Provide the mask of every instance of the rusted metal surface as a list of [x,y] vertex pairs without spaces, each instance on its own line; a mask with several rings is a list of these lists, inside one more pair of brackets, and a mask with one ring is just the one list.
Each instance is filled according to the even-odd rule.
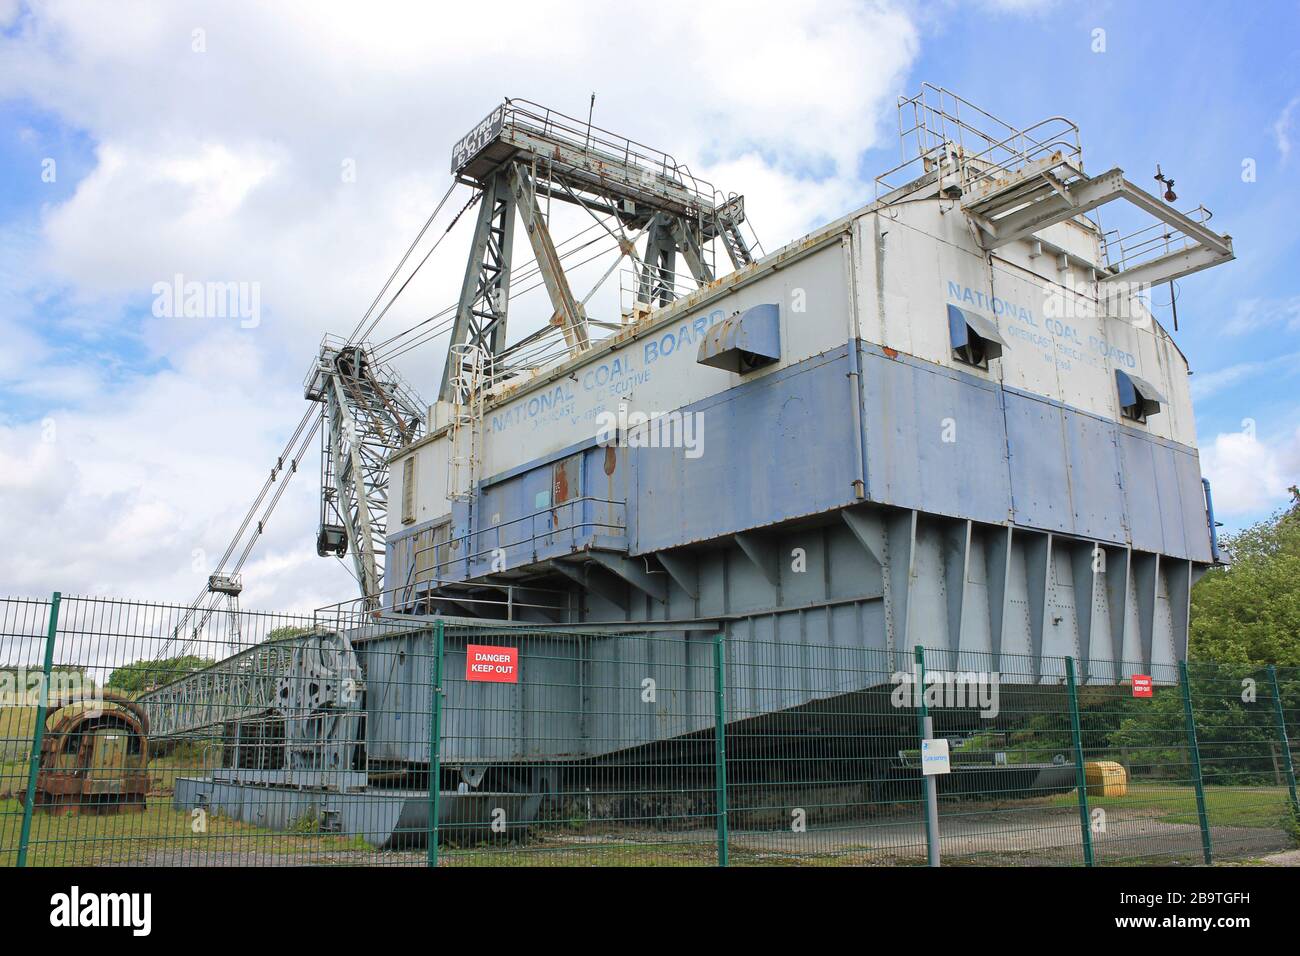
[[141,705],[122,695],[108,690],[62,698],[52,705],[41,750],[34,808],[58,814],[107,813],[144,810],[149,786],[148,715]]

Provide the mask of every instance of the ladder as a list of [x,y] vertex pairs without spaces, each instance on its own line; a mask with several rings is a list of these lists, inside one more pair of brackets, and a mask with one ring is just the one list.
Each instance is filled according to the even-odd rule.
[[449,348],[449,367],[451,371],[452,397],[449,420],[446,494],[450,500],[471,501],[475,493],[475,480],[479,468],[482,443],[483,399],[491,356],[484,347],[472,343],[458,343]]

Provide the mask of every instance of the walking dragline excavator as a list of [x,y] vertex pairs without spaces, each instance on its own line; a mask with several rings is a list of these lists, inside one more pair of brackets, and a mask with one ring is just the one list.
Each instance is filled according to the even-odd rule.
[[[650,769],[666,796],[700,763],[693,747],[730,721],[728,752],[759,783],[797,779],[779,741],[794,734],[818,748],[828,769],[854,760],[860,779],[915,787],[914,722],[886,700],[918,652],[951,674],[987,659],[1008,712],[1068,685],[1115,686],[1140,676],[1171,686],[1187,653],[1189,589],[1218,559],[1212,503],[1200,472],[1186,358],[1143,300],[1144,291],[1232,260],[1232,239],[1135,185],[1119,168],[1087,173],[1078,126],[1060,115],[1014,127],[948,91],[928,85],[898,103],[902,163],[877,177],[874,200],[767,255],[743,240],[744,200],[721,196],[668,156],[522,101],[506,101],[455,145],[451,171],[477,216],[457,303],[394,337],[371,344],[370,333],[438,243],[345,341],[325,341],[306,385],[324,430],[321,552],[352,557],[364,609],[297,638],[262,643],[141,696],[156,736],[221,733],[234,742],[210,776],[176,779],[174,808],[215,807],[235,819],[283,829],[308,812],[379,847],[426,835],[435,818],[480,829],[497,809],[527,827],[561,794],[641,792]],[[1075,787],[1073,769],[1055,760],[954,771],[954,787],[1042,796]],[[438,397],[429,411],[388,369],[394,358],[444,332],[451,332]],[[474,662],[472,647],[503,636],[518,653],[517,682],[446,679]],[[673,417],[708,435],[708,454],[692,457],[682,442],[642,442],[631,418]],[[771,674],[792,660],[827,662],[797,686],[756,679],[708,691],[698,674]],[[935,734],[968,736],[985,715],[954,706],[935,716]],[[632,274],[615,311],[593,296],[626,259]],[[580,268],[597,242],[613,260],[592,287]],[[633,707],[650,661],[662,709]],[[612,442],[594,426],[617,410],[630,424]],[[507,345],[507,314],[536,323]],[[569,218],[587,227],[561,241],[554,235]],[[517,298],[534,289],[543,308],[525,312]],[[455,730],[429,734],[445,711]]]

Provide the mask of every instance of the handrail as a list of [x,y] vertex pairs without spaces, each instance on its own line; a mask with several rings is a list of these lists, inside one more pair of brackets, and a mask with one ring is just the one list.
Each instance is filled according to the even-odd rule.
[[678,162],[672,155],[639,142],[525,99],[507,98],[503,107],[505,111],[504,124],[535,132],[588,152],[603,152],[611,159],[630,165],[648,166],[657,169],[668,179],[703,197],[717,196],[718,192],[712,184],[693,175],[686,165]]
[[[425,600],[442,598],[457,604],[503,609],[507,621],[515,620],[519,611],[533,609],[548,612],[569,612],[568,592],[538,587],[496,584],[492,587],[505,592],[504,598],[491,598],[472,593],[454,593],[459,588],[469,589],[482,587],[471,582],[430,578],[385,589],[377,594],[320,607],[313,613],[317,626],[327,625],[338,630],[378,624],[423,627],[422,617],[411,610]],[[552,595],[561,600],[550,603],[524,599],[520,591],[529,596]],[[363,635],[352,640],[365,640]],[[443,593],[434,594],[435,589]]]
[[[983,180],[1011,173],[1040,157],[1059,151],[1065,160],[1082,166],[1082,152],[1077,124],[1063,116],[1052,116],[1022,128],[1011,125],[946,89],[924,82],[919,94],[898,99],[900,149],[902,162],[876,177],[877,198],[901,184],[890,182],[900,171],[927,161],[942,160],[953,154],[959,165],[958,174],[963,190]],[[965,140],[974,136],[973,151],[968,153]],[[909,155],[908,138],[915,140],[913,154]],[[904,120],[909,107],[912,112],[911,126]],[[988,122],[979,123],[970,117],[972,112]],[[987,168],[979,169],[980,163],[988,163]],[[961,115],[963,108],[968,116],[964,120]]]
[[[1121,236],[1116,228],[1103,233],[1103,258],[1108,266],[1117,270],[1127,268],[1153,254],[1173,252],[1196,244],[1197,240],[1164,221],[1157,221]],[[1202,225],[1209,222],[1213,214],[1201,204],[1183,215]]]
[[[626,501],[588,496],[580,496],[490,527],[478,529],[440,542],[434,542],[412,549],[405,583],[401,587],[408,589],[427,580],[452,583],[463,583],[463,579],[446,578],[443,572],[462,564],[468,571],[475,562],[500,550],[528,548],[535,559],[538,540],[567,534],[573,546],[577,547],[579,533],[595,529],[622,534],[626,531]],[[623,509],[622,517],[606,521],[583,517],[562,528],[553,526],[539,531],[536,524],[539,517],[558,518],[557,511],[568,511],[585,504],[605,505],[615,509]],[[525,522],[529,523],[529,535],[501,544],[501,532]],[[488,535],[496,535],[495,545],[473,550],[473,539]],[[437,561],[437,549],[446,549],[447,554],[464,546],[465,553]],[[435,560],[422,568],[420,556],[431,552]]]

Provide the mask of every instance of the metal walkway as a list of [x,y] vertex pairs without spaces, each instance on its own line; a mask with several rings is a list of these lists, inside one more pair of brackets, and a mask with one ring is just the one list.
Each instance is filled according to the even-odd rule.
[[177,679],[139,697],[149,717],[151,739],[185,736],[216,727],[227,721],[248,717],[270,710],[277,702],[277,683],[289,670],[295,648],[301,644],[301,637],[292,637],[256,645],[204,669]]

